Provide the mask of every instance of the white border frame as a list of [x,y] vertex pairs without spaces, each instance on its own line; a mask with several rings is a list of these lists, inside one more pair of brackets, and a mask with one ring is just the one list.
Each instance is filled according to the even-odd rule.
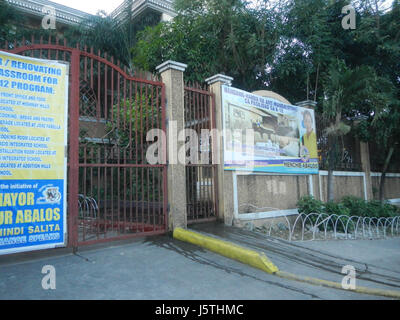
[[[357,177],[361,177],[363,178],[364,200],[368,200],[367,189],[366,180],[366,176],[365,172],[361,172],[341,171],[333,171],[333,176],[338,176]],[[321,184],[322,186],[321,176],[328,176],[328,171],[323,170],[319,170],[319,183],[320,199],[323,200],[322,191],[322,189]]]
[[[308,176],[308,180],[309,194],[314,196],[313,176],[316,176],[311,174],[307,175],[295,174],[275,173],[253,172],[240,170],[236,171],[232,171],[233,191],[234,218],[238,220],[255,220],[285,216],[290,215],[295,215],[299,214],[298,209],[274,210],[276,211],[259,212],[239,214],[238,191],[237,180],[237,176],[242,175],[252,175],[275,176],[294,176],[292,177],[301,176]],[[367,195],[366,176],[365,172],[332,171],[334,176],[340,176],[361,177],[363,178],[364,198],[366,200],[368,199]],[[319,183],[319,190],[320,198],[322,201],[322,185],[321,176],[327,176],[329,171],[320,170],[318,175]],[[400,177],[400,174],[389,174],[393,177]],[[392,201],[395,201],[400,199],[392,199]]]
[[[400,178],[400,173],[386,173],[386,177],[389,177]],[[371,172],[371,177],[379,177],[383,174],[382,173],[378,172]]]
[[242,220],[256,220],[261,219],[278,217],[290,215],[296,215],[299,213],[297,208],[295,209],[278,210],[263,212],[249,213],[243,214],[239,214],[238,197],[237,176],[240,175],[246,175],[246,176],[250,175],[273,176],[294,176],[292,177],[299,176],[308,177],[308,181],[310,192],[313,192],[312,179],[312,175],[299,175],[280,173],[250,172],[241,170],[239,171],[232,171],[233,189],[234,216],[235,219]]

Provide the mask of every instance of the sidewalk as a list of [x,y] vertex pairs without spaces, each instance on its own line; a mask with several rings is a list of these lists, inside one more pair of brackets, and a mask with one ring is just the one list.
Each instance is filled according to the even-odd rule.
[[303,276],[312,277],[341,283],[344,276],[341,272],[343,267],[349,265],[354,267],[356,271],[356,284],[364,287],[400,291],[400,238],[390,238],[383,240],[340,240],[318,241],[288,241],[270,237],[266,235],[233,227],[228,227],[221,224],[198,225],[191,227],[195,231],[221,238],[251,249],[264,252],[273,263],[281,270]]

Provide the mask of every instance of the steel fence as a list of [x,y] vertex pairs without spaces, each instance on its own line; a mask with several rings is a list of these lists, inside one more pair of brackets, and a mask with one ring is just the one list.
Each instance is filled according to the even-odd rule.
[[184,97],[185,105],[185,128],[193,130],[198,138],[197,143],[197,149],[195,157],[187,157],[190,159],[197,159],[200,161],[196,161],[189,160],[186,166],[186,188],[187,210],[187,217],[188,223],[215,220],[217,216],[218,201],[217,196],[217,167],[213,162],[213,142],[211,130],[215,128],[215,113],[214,95],[206,89],[197,84],[186,84]]
[[[66,40],[61,41],[57,38],[31,38],[4,44],[4,50],[13,53],[43,59],[64,61],[70,64],[69,103],[68,157],[68,206],[69,246],[120,239],[129,237],[163,233],[167,231],[167,179],[166,164],[149,164],[146,158],[146,150],[152,142],[146,141],[147,132],[152,129],[162,129],[165,133],[165,85],[156,78],[149,80],[131,75],[126,68],[105,53],[89,48],[69,47]],[[166,146],[162,144],[160,152],[166,152]]]

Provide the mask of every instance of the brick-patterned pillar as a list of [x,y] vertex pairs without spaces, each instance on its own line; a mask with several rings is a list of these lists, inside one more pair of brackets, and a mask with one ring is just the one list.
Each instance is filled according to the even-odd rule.
[[169,218],[169,230],[173,231],[176,227],[187,228],[186,192],[186,172],[185,164],[178,161],[178,152],[184,145],[185,141],[178,141],[178,133],[185,129],[184,120],[184,86],[183,73],[188,65],[172,61],[167,61],[156,68],[160,74],[165,87],[166,101],[166,116],[167,122],[166,126],[167,148],[167,155],[168,167],[167,167]]
[[219,132],[217,141],[213,141],[214,145],[214,156],[216,156],[216,161],[218,161],[217,171],[218,187],[217,193],[218,199],[218,219],[224,221],[227,225],[232,225],[233,217],[233,194],[232,185],[233,171],[224,171],[223,137],[222,104],[222,85],[231,85],[233,78],[224,75],[218,74],[205,80],[210,87],[211,92],[213,92],[215,96],[215,125],[218,132]]

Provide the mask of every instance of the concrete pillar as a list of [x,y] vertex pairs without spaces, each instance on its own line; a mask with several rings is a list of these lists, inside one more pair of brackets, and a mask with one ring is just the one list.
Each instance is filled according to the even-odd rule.
[[217,169],[218,188],[217,192],[218,202],[218,220],[223,220],[225,224],[232,225],[233,217],[233,203],[232,180],[232,171],[224,171],[223,137],[222,133],[223,131],[222,110],[222,85],[231,85],[233,78],[225,75],[217,74],[205,80],[210,87],[210,91],[214,93],[215,97],[215,122],[217,131],[220,133],[218,137],[217,141],[213,141],[214,145],[214,155],[218,164]]
[[297,106],[310,109],[315,110],[315,108],[317,104],[317,102],[316,101],[308,100],[304,100],[306,101],[302,101],[295,104]]
[[187,228],[186,192],[186,178],[185,163],[179,163],[178,158],[178,152],[184,145],[185,141],[178,141],[178,133],[185,129],[184,120],[184,86],[183,73],[188,65],[172,61],[167,61],[155,68],[160,73],[162,81],[165,85],[166,101],[166,113],[167,125],[166,123],[167,150],[168,194],[169,216],[169,230],[173,231],[176,227]]
[[370,159],[369,152],[369,147],[368,143],[362,142],[360,140],[360,153],[361,163],[362,169],[365,174],[365,182],[367,199],[365,200],[372,200],[373,198],[372,184],[371,173]]

